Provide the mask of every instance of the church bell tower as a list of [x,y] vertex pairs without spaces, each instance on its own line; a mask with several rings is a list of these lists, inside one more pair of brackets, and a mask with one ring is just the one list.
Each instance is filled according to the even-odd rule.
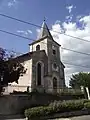
[[[53,38],[47,25],[45,22],[46,21],[44,21],[41,28],[38,38],[38,40],[37,40],[31,44],[32,46],[32,52],[39,51],[39,52],[43,50],[44,50],[47,58],[47,61],[42,60],[44,68],[42,69],[44,69],[44,73],[45,73],[42,78],[44,82],[42,83],[48,84],[43,86],[47,86],[48,91],[49,90],[51,89],[52,90],[56,90],[58,92],[60,89],[61,88],[65,87],[64,69],[65,67],[61,61],[60,56],[60,47],[61,45],[56,42]],[[48,62],[47,63],[47,64],[44,63]],[[38,60],[39,62],[39,59]]]

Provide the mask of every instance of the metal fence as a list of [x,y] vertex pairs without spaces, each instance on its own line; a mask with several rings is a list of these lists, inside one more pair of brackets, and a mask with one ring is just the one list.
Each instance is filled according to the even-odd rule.
[[[38,87],[34,87],[36,88],[32,89],[40,92],[55,93],[53,94],[57,93],[62,94],[80,94],[85,93],[79,89],[63,88],[53,88],[55,89],[51,88]],[[7,94],[15,92],[27,92],[25,91],[31,92],[32,88],[29,86],[22,85],[24,86],[20,85],[9,85],[5,87],[4,88],[4,92],[2,93]]]

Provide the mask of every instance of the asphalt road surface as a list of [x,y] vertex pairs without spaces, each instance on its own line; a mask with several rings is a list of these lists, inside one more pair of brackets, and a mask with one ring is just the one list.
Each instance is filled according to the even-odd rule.
[[90,115],[85,115],[87,116],[76,117],[69,119],[72,120],[90,120]]
[[[52,119],[48,119],[51,120],[90,120],[90,115],[84,115],[86,116],[82,116],[70,118],[62,118]],[[5,119],[8,120],[27,120],[25,119],[21,119],[23,118],[19,119]]]
[[85,115],[87,116],[82,116],[70,118],[64,118],[52,119],[55,120],[90,120],[90,115]]
[[5,119],[8,120],[27,120],[23,118],[19,119]]

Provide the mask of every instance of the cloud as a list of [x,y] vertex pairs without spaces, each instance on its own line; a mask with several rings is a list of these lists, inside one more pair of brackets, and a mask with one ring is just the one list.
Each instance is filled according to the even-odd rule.
[[[74,23],[72,20],[68,22],[66,22],[66,21],[62,23],[60,22],[54,22],[56,23],[52,25],[51,33],[53,36],[55,41],[59,43],[62,47],[71,49],[76,51],[80,51],[81,52],[90,54],[90,43],[88,42],[81,41],[77,39],[67,36],[63,35],[65,34],[60,34],[52,31],[56,31],[59,32],[64,31],[66,35],[67,34],[72,36],[76,36],[80,38],[90,40],[90,15],[86,15],[88,16],[80,16],[78,20],[76,16],[76,20]],[[82,67],[65,64],[66,68],[65,69],[66,80],[66,84],[69,85],[69,80],[71,76],[73,73],[82,72],[82,71],[85,72],[90,72],[90,56],[88,55],[79,54],[74,52],[69,51],[62,49],[61,50],[61,58],[64,63],[74,64],[77,65],[86,66],[86,68],[84,67]]]
[[67,22],[71,22],[73,17],[72,13],[71,15],[66,16],[65,18]]
[[72,12],[73,6],[74,5],[69,5],[71,6],[66,6],[66,8],[69,12],[70,14]]
[[31,30],[27,30],[28,33],[32,34],[32,31]]
[[31,33],[32,35],[32,31],[30,30],[22,31],[24,30],[17,30],[18,33],[26,37],[28,37]]
[[17,0],[9,0],[8,5],[9,9],[10,8],[16,5],[17,4]]
[[71,13],[73,8],[76,8],[76,6],[70,5],[71,6],[66,6],[66,10],[67,9],[69,13]]
[[37,40],[39,38],[40,34],[40,29],[38,29],[40,28],[36,29],[37,36]]
[[76,8],[76,6],[70,5],[68,6],[66,6],[67,11],[68,9],[69,15],[65,17],[65,21],[67,22],[71,22],[73,18],[72,10]]

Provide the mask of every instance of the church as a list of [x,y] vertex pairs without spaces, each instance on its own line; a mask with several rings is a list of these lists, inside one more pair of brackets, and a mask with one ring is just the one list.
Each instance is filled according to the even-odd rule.
[[18,56],[20,63],[22,63],[27,70],[25,74],[19,78],[18,83],[19,84],[11,83],[8,87],[8,89],[14,91],[14,90],[19,91],[26,91],[28,86],[30,92],[34,90],[40,91],[53,92],[59,92],[60,89],[65,87],[65,79],[64,70],[65,66],[64,65],[61,61],[60,54],[61,56],[60,50],[60,46],[62,46],[55,41],[54,40],[51,34],[45,21],[44,21],[41,28],[40,33],[38,37],[38,40],[34,41],[33,42],[29,44],[30,52],[27,53],[20,56]]

